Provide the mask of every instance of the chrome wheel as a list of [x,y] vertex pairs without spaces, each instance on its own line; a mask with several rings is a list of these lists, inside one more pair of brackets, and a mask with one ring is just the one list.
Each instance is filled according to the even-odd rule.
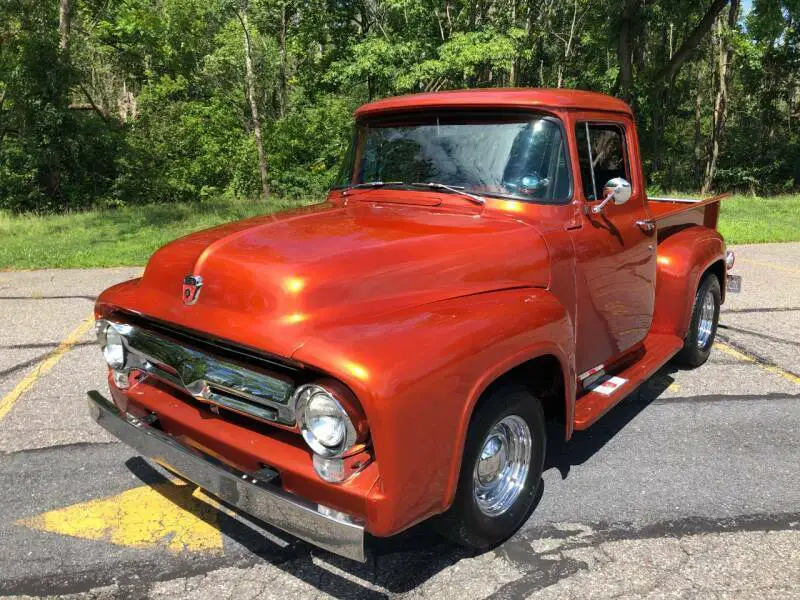
[[480,511],[487,516],[495,517],[504,513],[515,503],[523,489],[529,471],[532,453],[532,436],[527,423],[519,416],[511,415],[504,418],[492,427],[483,443],[480,455],[473,471],[473,494]]
[[714,325],[715,307],[714,297],[711,290],[706,290],[702,302],[698,325],[697,346],[702,349],[706,347],[712,335]]

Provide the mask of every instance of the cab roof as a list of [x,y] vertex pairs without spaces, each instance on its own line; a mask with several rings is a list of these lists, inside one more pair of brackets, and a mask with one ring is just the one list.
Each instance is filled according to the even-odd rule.
[[525,88],[485,88],[487,89],[462,90],[404,95],[379,100],[360,106],[355,113],[356,118],[377,115],[389,112],[403,112],[436,108],[513,109],[551,108],[597,110],[631,114],[631,108],[623,101],[607,95],[589,91],[565,89]]

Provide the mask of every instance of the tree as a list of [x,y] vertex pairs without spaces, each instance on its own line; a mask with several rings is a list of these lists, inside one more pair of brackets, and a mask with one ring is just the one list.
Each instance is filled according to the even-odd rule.
[[268,176],[268,168],[262,140],[262,132],[257,103],[252,62],[251,42],[248,19],[249,0],[244,0],[240,9],[236,13],[243,29],[245,77],[247,95],[250,108],[255,141],[258,153],[260,175],[262,186],[262,200],[267,203],[270,194]]
[[729,91],[731,72],[730,64],[732,59],[734,46],[732,38],[736,30],[739,12],[739,0],[731,0],[726,21],[721,18],[717,20],[716,44],[717,48],[716,90],[711,130],[711,138],[702,188],[702,193],[708,193],[711,189],[716,171],[720,148],[720,142],[727,118]]
[[0,4],[0,208],[38,211],[140,202],[196,201],[221,195],[321,197],[335,177],[338,159],[349,142],[353,109],[366,100],[402,93],[503,85],[580,88],[615,94],[629,102],[636,113],[648,183],[652,187],[779,192],[800,187],[800,8],[795,0],[756,0],[740,25],[741,0],[540,0],[186,0],[6,0]]

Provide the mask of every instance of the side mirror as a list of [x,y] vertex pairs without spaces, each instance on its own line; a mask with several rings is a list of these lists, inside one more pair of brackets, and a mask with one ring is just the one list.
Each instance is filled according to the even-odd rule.
[[632,192],[630,183],[623,178],[613,178],[606,183],[603,193],[604,197],[602,202],[592,208],[592,214],[599,214],[612,199],[615,205],[621,205],[625,203],[630,199]]
[[550,184],[549,178],[542,178],[537,172],[533,172],[523,176],[516,182],[505,181],[503,182],[506,187],[520,194],[527,196],[532,196],[544,189]]
[[527,196],[531,196],[543,188],[547,184],[547,180],[540,177],[538,173],[532,173],[531,175],[527,175],[519,180],[519,192]]

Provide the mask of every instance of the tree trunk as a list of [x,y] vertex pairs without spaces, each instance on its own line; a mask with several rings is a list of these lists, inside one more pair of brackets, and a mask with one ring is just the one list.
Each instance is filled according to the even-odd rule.
[[[517,74],[519,66],[519,53],[515,52],[514,60],[512,60],[509,78],[509,83],[511,87],[517,87]],[[511,15],[511,23],[512,27],[516,27],[517,17],[517,0],[512,0]]]
[[717,24],[718,45],[717,54],[718,65],[717,69],[716,86],[711,137],[703,184],[701,190],[704,194],[710,191],[716,171],[719,154],[720,140],[722,136],[727,116],[728,92],[730,81],[730,63],[733,52],[733,45],[731,39],[731,34],[735,29],[738,18],[739,0],[732,0],[728,14],[727,27],[721,18]]
[[632,31],[633,21],[636,17],[639,11],[640,5],[640,0],[628,0],[625,5],[620,21],[619,37],[617,47],[617,52],[620,70],[619,77],[619,84],[618,88],[620,97],[627,102],[630,102],[633,77],[633,46]]
[[250,106],[255,139],[258,153],[259,161],[260,173],[262,184],[262,197],[264,202],[268,202],[269,196],[268,167],[263,145],[261,126],[256,99],[254,79],[252,64],[251,47],[251,42],[249,31],[247,11],[249,2],[245,0],[241,11],[237,15],[243,28],[243,32],[245,56],[245,79],[247,94]]
[[286,4],[284,1],[281,6],[281,19],[280,42],[280,55],[279,78],[279,113],[282,118],[285,115],[287,99],[286,70],[286,29],[287,25]]
[[695,117],[694,164],[694,178],[699,187],[701,177],[700,174],[700,166],[702,159],[702,149],[701,145],[702,139],[702,112],[703,90],[703,75],[702,62],[698,62],[696,77]]
[[646,174],[649,180],[652,173],[660,170],[662,154],[664,149],[664,133],[665,125],[664,121],[670,99],[668,87],[657,87],[653,89],[652,101],[652,129],[650,137],[651,145],[651,166],[650,171]]
[[564,73],[568,64],[572,50],[573,41],[575,37],[578,8],[578,0],[574,0],[573,5],[573,13],[570,27],[569,36],[565,44],[564,57],[564,61],[558,67],[558,71],[557,88],[561,88],[564,82]]
[[3,115],[4,117],[3,109],[6,93],[4,89],[0,94],[0,144],[2,143],[6,135],[7,131],[3,124]]
[[70,32],[71,22],[69,0],[59,0],[59,49],[64,53],[68,52]]

